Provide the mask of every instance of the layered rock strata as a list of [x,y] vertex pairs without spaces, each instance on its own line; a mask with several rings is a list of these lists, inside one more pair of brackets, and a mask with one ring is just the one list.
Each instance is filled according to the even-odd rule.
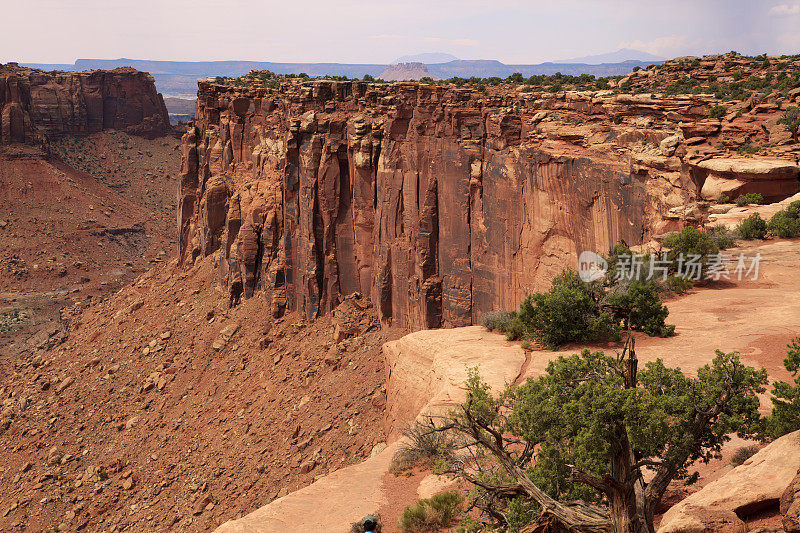
[[383,320],[414,329],[473,324],[485,310],[516,307],[528,291],[544,288],[563,267],[573,266],[581,250],[606,251],[614,242],[641,243],[657,233],[679,228],[683,221],[665,218],[667,212],[697,199],[706,174],[696,171],[698,157],[688,154],[679,125],[705,119],[714,100],[707,96],[659,97],[610,93],[528,93],[490,89],[489,94],[466,88],[408,83],[387,84],[323,81],[284,83],[277,89],[214,84],[210,79],[199,83],[195,123],[183,138],[179,222],[181,262],[189,266],[198,257],[218,253],[220,280],[234,301],[256,295],[267,298],[276,317],[288,309],[302,309],[311,317],[330,311],[347,293],[362,292],[374,302]]
[[65,134],[86,134],[112,129],[149,137],[161,136],[169,131],[169,119],[162,97],[156,90],[152,76],[131,68],[120,68],[109,71],[98,70],[83,72],[50,72],[20,67],[15,62],[0,66],[0,143],[23,142],[43,142],[50,137]]

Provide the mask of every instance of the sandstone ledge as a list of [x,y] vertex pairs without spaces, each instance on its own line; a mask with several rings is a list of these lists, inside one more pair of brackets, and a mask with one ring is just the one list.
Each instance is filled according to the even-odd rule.
[[743,464],[717,480],[707,485],[668,510],[663,518],[657,533],[676,533],[680,531],[707,531],[713,526],[708,523],[709,517],[713,517],[715,523],[721,518],[725,518],[732,531],[737,528],[745,531],[744,524],[736,514],[749,514],[758,510],[759,506],[776,505],[783,493],[795,477],[800,466],[800,430],[776,440],[749,459]]

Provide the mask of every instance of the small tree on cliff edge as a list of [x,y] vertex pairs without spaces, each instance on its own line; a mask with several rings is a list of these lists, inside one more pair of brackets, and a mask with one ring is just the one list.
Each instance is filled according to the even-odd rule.
[[[688,472],[692,463],[718,457],[728,434],[751,435],[759,428],[758,397],[767,382],[766,371],[744,366],[736,354],[717,351],[713,361],[699,370],[696,377],[685,376],[679,369],[667,368],[660,359],[637,371],[638,364],[630,340],[621,356],[612,357],[588,350],[550,362],[545,375],[493,397],[475,369],[467,380],[468,399],[441,422],[426,424],[430,431],[447,431],[459,444],[460,453],[448,453],[439,460],[440,470],[460,475],[475,486],[475,503],[499,524],[516,529],[531,520],[539,510],[538,525],[548,524],[553,531],[633,533],[653,533],[653,514],[671,480],[696,478]],[[645,484],[643,474],[645,467],[654,473]]]
[[791,134],[794,142],[798,142],[798,131],[800,128],[800,109],[796,106],[789,106],[786,110],[781,118],[777,122],[784,125]]

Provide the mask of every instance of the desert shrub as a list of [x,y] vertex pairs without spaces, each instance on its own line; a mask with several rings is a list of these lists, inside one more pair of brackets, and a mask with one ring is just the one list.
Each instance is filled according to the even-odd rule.
[[501,310],[486,312],[481,318],[481,323],[488,331],[497,331],[501,333],[505,333],[514,319],[515,315],[507,311]]
[[667,277],[665,284],[668,289],[677,294],[682,294],[692,289],[693,285],[692,281],[684,277],[675,275],[672,275]]
[[767,222],[762,219],[758,213],[753,213],[753,214],[741,222],[736,228],[735,233],[741,238],[746,240],[765,239],[767,234]]
[[796,143],[798,140],[798,131],[800,128],[800,109],[796,106],[790,106],[785,111],[782,117],[778,121],[778,123],[784,125],[788,131],[792,134],[792,138]]
[[[380,515],[368,515],[361,520],[352,524],[351,526],[350,533],[365,533],[368,531],[373,531],[376,533],[382,533],[382,524]],[[375,524],[374,529],[367,529],[366,524],[370,521]]]
[[448,527],[452,525],[461,504],[463,498],[457,491],[450,491],[438,494],[430,498],[420,500],[417,504],[406,507],[399,520],[399,528],[405,533],[435,532]]
[[712,237],[708,232],[702,232],[696,228],[688,226],[680,232],[668,236],[663,240],[663,244],[670,249],[667,255],[668,260],[672,262],[674,270],[677,270],[679,261],[683,258],[685,259],[691,256],[699,256],[698,262],[702,267],[703,274],[709,261],[709,256],[719,253],[719,247]]
[[759,447],[755,445],[749,445],[740,447],[736,450],[731,458],[730,463],[734,466],[739,466],[742,464],[759,451]]
[[718,104],[711,108],[709,114],[709,118],[714,119],[720,119],[724,117],[727,112],[727,108],[719,104]]
[[455,446],[448,433],[437,431],[437,425],[423,424],[415,422],[403,428],[401,432],[408,441],[393,456],[389,471],[396,474],[409,470],[414,467],[419,466],[429,468],[433,467],[436,458],[447,454],[453,450]]
[[[659,296],[660,288],[655,282],[643,279],[583,282],[575,271],[565,270],[552,281],[550,290],[545,293],[534,293],[527,296],[506,332],[508,340],[525,339],[528,347],[530,339],[552,350],[566,344],[594,342],[603,339],[619,340],[622,329],[629,328],[645,332],[649,335],[668,336],[674,333],[674,327],[664,323],[668,313]],[[610,256],[613,262],[628,247],[614,247]],[[647,274],[647,267],[641,270]]]
[[726,204],[731,202],[731,201],[730,197],[726,194],[723,193],[718,196],[717,200],[716,200],[718,204]]
[[513,321],[510,323],[505,331],[505,335],[507,340],[512,341],[523,339],[527,334],[527,329],[525,325],[519,318],[520,317],[515,317]]
[[763,196],[759,193],[746,193],[748,194],[740,195],[735,201],[736,205],[740,207],[750,204],[764,205],[764,200]]
[[553,279],[551,289],[545,293],[535,293],[528,295],[521,305],[515,322],[523,327],[524,333],[528,334],[541,344],[550,348],[555,348],[571,342],[592,342],[606,335],[610,330],[612,318],[609,312],[600,312],[598,301],[600,288],[600,284],[583,282],[575,271],[565,270]]
[[653,282],[635,280],[626,285],[622,284],[615,286],[606,298],[606,304],[613,312],[616,321],[621,322],[622,329],[629,329],[640,330],[651,336],[667,337],[674,334],[675,325],[665,325],[665,320],[669,313],[668,309],[664,306],[659,297],[657,289]]
[[797,200],[790,203],[786,210],[788,215],[792,216],[794,218],[800,218],[800,200]]
[[726,249],[732,247],[735,243],[734,233],[725,226],[723,225],[717,225],[707,228],[707,234],[720,250]]
[[636,255],[625,243],[619,243],[612,247],[607,258],[607,271],[606,276],[609,281],[617,280],[621,277],[634,278],[645,281],[649,273],[650,263],[650,255],[645,255],[640,258],[642,263],[638,271],[631,268],[631,257]]
[[780,238],[793,238],[800,235],[800,219],[798,219],[798,211],[791,209],[779,211],[771,218],[767,225],[769,233]]

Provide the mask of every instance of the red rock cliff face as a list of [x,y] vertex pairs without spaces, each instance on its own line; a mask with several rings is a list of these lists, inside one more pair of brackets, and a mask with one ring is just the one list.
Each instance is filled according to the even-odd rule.
[[68,72],[49,72],[19,67],[12,63],[0,67],[0,142],[37,142],[54,135],[91,133],[110,128],[150,137],[164,135],[169,129],[168,114],[162,98],[156,91],[153,79],[149,74],[129,68],[121,68],[110,71]]
[[[576,254],[585,249],[604,251],[621,239],[633,245],[664,229],[662,213],[697,198],[698,189],[687,166],[676,155],[659,153],[657,143],[675,132],[674,122],[707,115],[708,103],[702,99],[676,98],[656,100],[636,96],[532,95],[516,94],[488,96],[472,90],[422,85],[319,81],[303,84],[284,84],[279,90],[231,87],[200,82],[195,125],[184,137],[179,214],[181,261],[190,265],[197,257],[218,253],[221,284],[230,290],[233,302],[240,297],[267,297],[276,316],[288,309],[302,309],[312,317],[330,311],[344,296],[357,290],[374,300],[383,320],[414,329],[471,324],[486,310],[516,307],[527,292],[547,286],[551,277],[567,266],[575,267]],[[614,125],[610,117],[624,114],[641,124]]]

